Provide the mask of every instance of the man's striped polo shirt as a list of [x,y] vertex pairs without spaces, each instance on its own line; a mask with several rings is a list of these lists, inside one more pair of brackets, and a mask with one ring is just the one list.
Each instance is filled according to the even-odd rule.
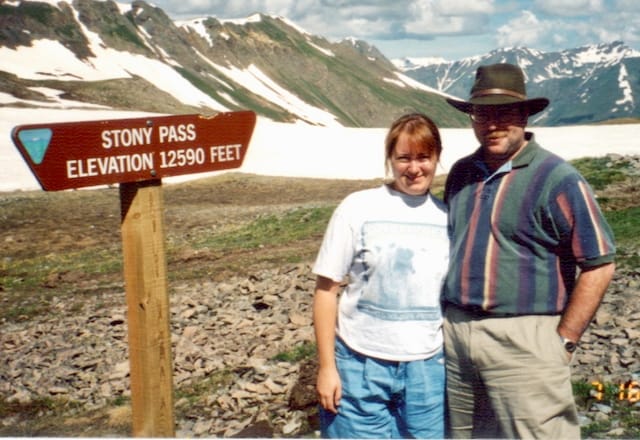
[[554,314],[562,312],[575,283],[576,267],[587,268],[614,261],[615,249],[613,235],[597,204],[594,194],[582,176],[567,162],[539,146],[531,133],[527,133],[529,143],[508,165],[491,176],[481,160],[481,149],[457,162],[450,172],[444,194],[449,208],[449,230],[451,241],[450,266],[443,292],[444,301],[497,314]]

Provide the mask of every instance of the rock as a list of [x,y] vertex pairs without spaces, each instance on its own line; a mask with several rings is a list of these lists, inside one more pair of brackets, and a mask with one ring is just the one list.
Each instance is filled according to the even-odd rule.
[[627,339],[632,340],[636,340],[640,339],[640,330],[637,330],[629,328],[626,328],[622,331],[625,333]]
[[624,435],[625,433],[625,429],[623,428],[615,428],[607,432],[607,438],[618,438]]
[[27,392],[23,390],[24,391],[19,391],[14,394],[6,400],[10,403],[17,403],[25,405],[30,403],[32,400],[31,395]]
[[608,422],[610,419],[610,417],[605,413],[601,412],[597,412],[594,416],[594,420],[595,422],[604,423]]
[[[176,434],[180,437],[216,437],[257,438],[314,436],[318,425],[316,386],[317,363],[314,356],[297,363],[276,361],[275,357],[313,339],[311,312],[315,279],[308,264],[296,264],[277,269],[260,271],[247,279],[234,278],[219,282],[210,281],[176,282],[170,285],[171,319],[170,323],[175,389],[188,394],[174,403],[177,409]],[[10,402],[25,404],[54,395],[72,402],[80,402],[84,409],[104,407],[118,397],[130,397],[130,385],[125,295],[119,292],[94,303],[88,302],[81,311],[71,310],[66,302],[58,298],[51,299],[53,313],[23,322],[1,324],[0,333],[0,392]],[[617,274],[595,319],[584,335],[572,367],[574,379],[597,380],[610,383],[626,380],[636,371],[640,376],[640,302],[636,301],[640,271]],[[585,419],[609,420],[606,409],[597,407],[581,416],[581,425]],[[192,390],[206,383],[206,391],[193,398]],[[57,274],[51,281],[59,282]]]
[[291,392],[289,399],[289,405],[291,409],[297,410],[306,409],[317,405],[316,379],[317,373],[317,361],[315,358],[305,361],[301,364],[299,376]]
[[194,424],[192,429],[193,433],[195,436],[199,436],[208,435],[213,423],[212,420],[199,420]]
[[232,436],[234,438],[274,438],[274,430],[267,420],[263,420],[248,426]]
[[290,435],[294,433],[299,429],[302,424],[302,422],[298,420],[293,420],[286,424],[282,429],[283,434],[286,435]]
[[584,415],[580,414],[579,414],[578,419],[579,421],[579,425],[582,427],[586,426],[592,423],[592,419]]
[[611,322],[613,315],[611,311],[610,312],[610,308],[605,305],[604,305],[599,308],[599,309],[596,314],[594,321],[599,325],[604,325],[610,322]]
[[301,313],[295,312],[291,312],[289,315],[289,320],[295,325],[299,327],[310,326],[312,323],[312,319],[310,315],[311,314],[306,315]]
[[619,346],[624,346],[628,345],[628,341],[629,342],[627,338],[611,338],[609,342],[614,345]]

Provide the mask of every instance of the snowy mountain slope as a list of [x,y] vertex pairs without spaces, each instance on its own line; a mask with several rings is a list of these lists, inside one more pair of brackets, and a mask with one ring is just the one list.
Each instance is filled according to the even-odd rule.
[[408,111],[429,111],[441,126],[462,126],[466,121],[447,105],[442,95],[403,75],[374,48],[361,41],[329,42],[323,38],[308,34],[285,19],[257,14],[246,20],[220,20],[211,17],[175,23],[160,9],[141,1],[126,5],[106,1],[88,0],[62,1],[48,0],[44,2],[3,2],[0,8],[0,105],[52,106],[57,89],[57,99],[77,101],[76,106],[99,105],[115,109],[169,113],[199,112],[208,113],[227,110],[250,109],[275,121],[303,121],[315,125],[386,126],[393,117]]
[[444,102],[444,95],[467,97],[477,65],[505,61],[521,64],[529,78],[529,96],[549,96],[552,105],[530,123],[551,126],[596,122],[639,117],[640,55],[619,42],[549,53],[523,48],[504,49],[454,62],[431,59],[388,60],[374,47],[363,41],[348,39],[338,43],[310,34],[285,18],[258,14],[243,20],[225,20],[207,17],[186,21],[174,21],[158,8],[139,0],[126,5],[109,0],[45,0],[41,1],[7,1],[0,3],[0,106],[53,107],[63,108],[101,106],[109,109],[161,113],[210,113],[227,110],[250,109],[273,121],[286,122],[301,121],[318,126],[386,127],[393,118],[409,111],[425,111],[442,127],[467,127],[468,120]]
[[619,41],[614,43],[580,47],[560,52],[547,53],[524,48],[500,49],[484,55],[453,62],[408,59],[404,60],[394,60],[395,65],[402,69],[405,74],[438,90],[462,97],[467,97],[478,65],[502,62],[516,63],[522,67],[528,78],[528,96],[547,96],[551,101],[549,108],[535,120],[538,124],[551,126],[605,121],[615,119],[640,117],[640,53],[632,50]]

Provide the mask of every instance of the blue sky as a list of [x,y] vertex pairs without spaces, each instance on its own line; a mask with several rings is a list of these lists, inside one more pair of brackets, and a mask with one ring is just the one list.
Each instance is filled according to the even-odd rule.
[[258,12],[285,17],[309,32],[334,41],[349,37],[365,40],[377,47],[389,58],[416,57],[439,57],[450,60],[483,54],[497,48],[521,46],[544,51],[554,51],[586,45],[621,40],[633,49],[640,49],[640,1],[634,0],[359,0],[155,0],[155,4],[176,20],[209,16],[225,19],[246,17]]

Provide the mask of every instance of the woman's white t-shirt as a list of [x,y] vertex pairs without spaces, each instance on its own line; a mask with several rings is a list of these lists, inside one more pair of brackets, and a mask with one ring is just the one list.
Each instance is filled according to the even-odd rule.
[[348,284],[340,295],[337,334],[350,348],[365,355],[386,360],[407,361],[429,358],[440,350],[442,345],[442,315],[440,305],[441,288],[448,264],[449,252],[446,208],[442,202],[428,195],[411,196],[384,186],[356,192],[346,197],[336,209],[327,228],[320,250],[313,268],[315,274],[340,282],[348,276]]

